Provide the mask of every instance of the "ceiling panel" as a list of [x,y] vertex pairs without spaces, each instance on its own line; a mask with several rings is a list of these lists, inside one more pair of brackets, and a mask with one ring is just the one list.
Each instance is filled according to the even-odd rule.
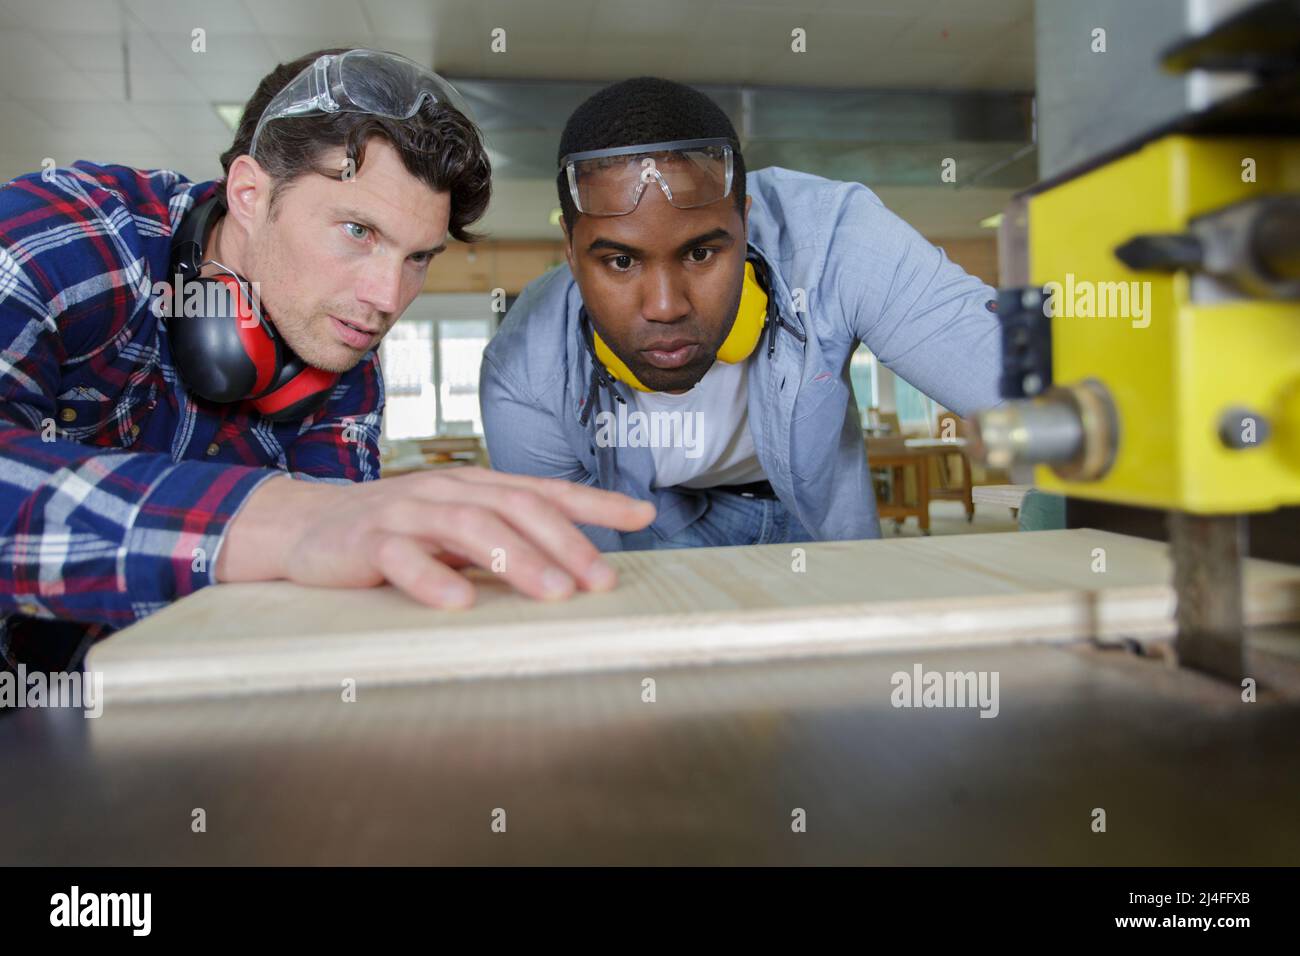
[[532,49],[553,44],[567,44],[584,38],[598,5],[596,0],[564,0],[558,2],[521,3],[517,0],[480,0],[473,7],[476,24],[486,40],[493,29],[502,28],[515,36],[515,42]]
[[182,69],[191,74],[235,71],[254,74],[260,78],[276,62],[271,45],[263,35],[256,33],[216,33],[206,38],[205,48],[199,51],[193,50],[190,34],[165,32],[153,35],[164,53]]
[[[587,42],[599,45],[608,40],[642,42],[645,46],[679,42],[682,38],[682,24],[700,17],[703,9],[698,0],[656,0],[654,4],[628,0],[605,0],[590,11],[590,16],[580,27]],[[749,11],[748,15],[753,16],[756,11]]]
[[111,132],[136,131],[148,136],[148,131],[141,127],[129,107],[123,103],[58,100],[28,99],[21,101],[24,107],[42,117],[50,130],[75,136],[79,134],[92,134],[97,141],[101,141],[102,134]]
[[[375,44],[374,37],[368,34],[363,35],[358,40],[358,35],[344,32],[326,32],[322,31],[306,35],[302,34],[284,35],[275,34],[265,37],[274,52],[274,56],[265,69],[268,71],[278,63],[289,62],[302,56],[323,49],[341,48],[345,49],[355,46],[367,46],[372,48]],[[422,62],[428,62],[428,56],[420,58]]]
[[[154,34],[139,30],[130,30],[126,36],[130,70],[133,77],[140,76],[152,83],[165,84],[167,79],[178,74],[188,75],[194,64],[211,54],[192,52],[190,36],[178,34]],[[212,42],[220,42],[214,35]]]
[[7,100],[0,100],[0,126],[5,132],[3,139],[6,150],[13,148],[16,144],[47,136],[51,131],[46,116],[17,101]]
[[123,62],[123,45],[121,35],[87,32],[43,32],[39,36],[41,42],[58,52],[63,62],[79,71],[121,71]]
[[433,41],[429,38],[415,37],[400,35],[380,34],[375,36],[373,41],[375,48],[401,54],[423,64],[427,64],[437,69],[437,65],[433,58]]
[[[242,103],[272,66],[325,46],[370,45],[402,53],[452,76],[604,82],[647,72],[699,84],[867,89],[976,89],[1022,91],[1033,89],[1033,0],[590,0],[28,0],[0,0],[0,180],[34,168],[45,155],[177,168],[197,179],[218,175],[217,157],[233,135],[212,109],[215,103]],[[492,147],[499,152],[500,189],[488,221],[504,236],[552,235],[545,221],[555,201],[548,174],[562,120],[580,98],[560,96],[554,110],[520,87],[497,92],[510,101],[482,104]],[[813,136],[805,140],[768,139],[752,145],[758,160],[764,148],[779,161],[804,162],[826,171],[897,176],[912,159],[885,144],[832,146]],[[949,235],[972,227],[971,214],[986,209],[999,191],[947,191],[893,186],[901,215],[917,209],[929,230],[949,216]],[[964,143],[963,164],[973,166],[1001,147]],[[790,52],[790,31],[795,25],[808,30],[808,53]],[[490,52],[491,29],[507,29],[507,52]],[[192,30],[205,30],[206,52],[192,51]]]
[[209,34],[245,34],[257,32],[258,27],[245,5],[239,0],[224,0],[218,3],[211,0],[123,0],[127,9],[143,27],[157,32],[190,34],[193,29],[202,28]]
[[851,8],[830,10],[822,9],[807,19],[804,25],[808,32],[808,56],[828,55],[840,58],[854,54],[865,60],[867,55],[882,49],[888,49],[917,20],[918,12],[882,11],[869,6],[857,5]]
[[372,29],[361,3],[356,0],[265,0],[248,4],[248,8],[258,32],[286,36],[313,37],[319,35],[339,35],[355,37],[370,35]]
[[925,16],[930,19],[942,17],[952,21],[970,21],[1009,24],[1033,18],[1033,0],[932,0]]
[[133,118],[142,128],[169,138],[191,137],[197,133],[231,139],[231,132],[214,110],[206,106],[197,107],[185,104],[132,102],[129,107]]
[[[201,104],[208,109],[212,106],[204,93],[184,75],[179,73],[167,76],[164,83],[157,77],[149,79],[132,71],[129,101],[141,103],[166,103]],[[123,72],[119,71],[112,72],[85,72],[79,85],[77,98],[94,98],[103,100],[128,101]]]
[[117,34],[121,32],[121,11],[116,3],[103,0],[3,0],[3,5],[25,28],[59,32],[91,32]]
[[193,75],[193,83],[203,94],[207,103],[245,103],[253,93],[262,77],[262,73],[248,72],[241,73],[231,72],[214,72]]
[[[939,0],[820,0],[814,5],[817,12],[847,11],[855,12],[867,9],[874,13],[885,15],[890,14],[908,16],[919,16],[938,4]],[[726,3],[748,3],[754,0],[725,0]],[[991,3],[1000,3],[1004,0],[990,0]],[[1023,0],[1031,4],[1034,0]]]
[[31,30],[25,29],[0,33],[0,89],[7,95],[16,95],[26,90],[35,90],[49,83],[62,85],[58,76],[67,77],[74,72],[71,64],[62,57],[47,40]]
[[435,35],[446,4],[433,0],[363,0],[363,10],[370,28],[378,35],[399,35],[412,39],[423,39],[426,47]]

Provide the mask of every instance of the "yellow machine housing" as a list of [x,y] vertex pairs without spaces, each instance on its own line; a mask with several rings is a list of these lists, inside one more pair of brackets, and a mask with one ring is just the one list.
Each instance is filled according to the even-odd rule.
[[[1184,231],[1189,219],[1245,199],[1300,190],[1300,139],[1212,139],[1170,135],[1029,198],[1029,273],[1034,284],[1061,283],[1051,325],[1054,384],[1072,385],[1091,378],[1108,388],[1120,425],[1114,465],[1097,481],[1067,481],[1046,466],[1036,468],[1037,487],[1076,497],[1204,514],[1262,511],[1300,502],[1300,303],[1244,297],[1202,305],[1190,302],[1191,280],[1186,273],[1133,272],[1115,257],[1114,248],[1142,233]],[[1267,419],[1270,434],[1257,445],[1234,451],[1219,440],[1220,417],[1232,408],[1245,408]],[[1137,315],[1144,301],[1146,319]]]

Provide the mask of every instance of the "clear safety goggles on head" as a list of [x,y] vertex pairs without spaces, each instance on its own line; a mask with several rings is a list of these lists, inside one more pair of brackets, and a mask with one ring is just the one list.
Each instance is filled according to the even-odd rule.
[[263,113],[254,132],[249,152],[255,156],[260,133],[267,123],[279,119],[346,112],[358,112],[394,119],[407,119],[416,114],[425,100],[453,107],[469,118],[469,112],[462,97],[445,79],[415,62],[397,54],[363,49],[353,49],[341,54],[323,54],[288,83],[271,101]]
[[570,193],[578,211],[593,216],[627,215],[635,209],[648,185],[656,184],[674,207],[686,209],[707,205],[730,195],[733,173],[733,150],[727,138],[676,141],[578,152],[564,156],[560,164],[567,177]]

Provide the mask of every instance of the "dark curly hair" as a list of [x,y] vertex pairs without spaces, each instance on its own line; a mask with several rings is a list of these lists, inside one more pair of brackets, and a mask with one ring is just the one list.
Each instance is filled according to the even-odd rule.
[[[724,137],[730,140],[733,153],[733,175],[732,192],[738,209],[743,215],[746,193],[745,166],[735,129],[724,111],[707,95],[687,85],[655,77],[639,77],[618,82],[600,90],[581,104],[568,119],[560,140],[557,161],[570,153],[668,141]],[[578,214],[571,196],[565,170],[560,169],[557,176],[557,188],[563,216],[571,229]]]
[[[352,111],[270,122],[260,131],[258,162],[273,180],[270,204],[273,216],[277,198],[299,177],[310,172],[336,179],[343,178],[343,170],[322,166],[322,154],[342,145],[355,170],[361,169],[368,141],[377,135],[393,145],[407,171],[436,190],[450,193],[450,235],[460,241],[473,242],[483,238],[466,228],[483,216],[490,199],[490,163],[478,129],[462,112],[447,104],[426,101],[413,117],[401,121]],[[220,158],[225,175],[235,159],[250,152],[251,141],[259,120],[272,98],[320,55],[347,52],[343,47],[315,51],[288,63],[280,64],[263,78],[244,109],[233,144]]]

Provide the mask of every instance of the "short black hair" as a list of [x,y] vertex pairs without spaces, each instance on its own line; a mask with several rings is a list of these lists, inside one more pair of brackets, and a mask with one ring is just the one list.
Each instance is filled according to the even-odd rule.
[[[583,102],[568,119],[560,139],[557,162],[568,154],[584,151],[680,140],[724,137],[731,141],[733,156],[732,192],[738,209],[743,215],[746,194],[744,162],[736,132],[726,113],[707,95],[687,85],[655,77],[639,77],[618,82],[602,89]],[[560,169],[556,180],[562,215],[571,230],[578,215],[571,196],[565,171]]]

